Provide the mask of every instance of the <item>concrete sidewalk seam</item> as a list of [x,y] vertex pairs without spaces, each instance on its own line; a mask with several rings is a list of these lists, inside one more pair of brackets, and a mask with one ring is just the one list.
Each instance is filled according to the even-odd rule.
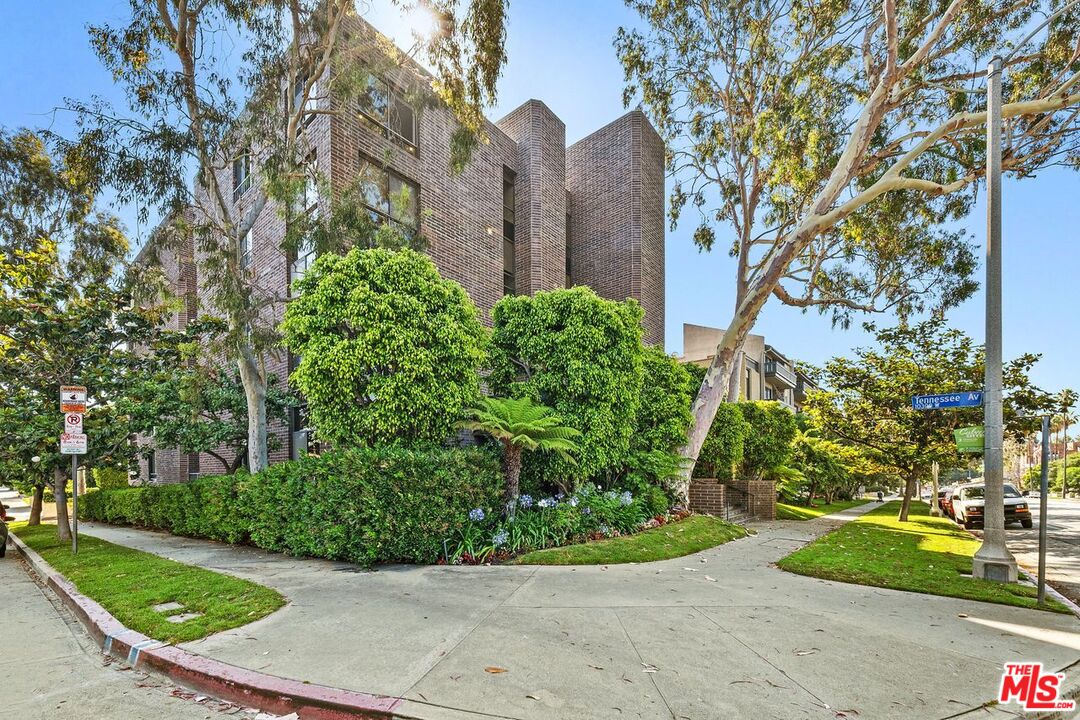
[[[627,630],[621,618],[616,610],[611,611],[623,632],[626,640],[643,666],[645,666],[646,662],[640,652]],[[653,686],[659,695],[672,719],[675,720],[676,715],[663,691],[660,687],[656,679],[656,672],[649,672],[648,674]]]
[[57,594],[80,621],[98,646],[113,657],[127,661],[133,668],[154,671],[181,685],[222,699],[282,715],[294,712],[303,720],[336,720],[345,717],[385,720],[407,717],[394,712],[403,699],[311,684],[237,667],[154,640],[128,628],[93,600],[79,593],[75,586],[14,534],[9,539],[43,584]]

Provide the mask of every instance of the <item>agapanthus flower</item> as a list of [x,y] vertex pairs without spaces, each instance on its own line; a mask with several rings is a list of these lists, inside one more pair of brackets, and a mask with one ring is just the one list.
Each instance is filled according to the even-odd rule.
[[579,501],[577,497],[571,497],[569,501],[568,501],[570,506],[572,507],[576,507],[577,506]]
[[603,534],[604,535],[609,535],[612,533],[611,532],[610,528],[606,525],[601,525],[599,528],[599,532]]
[[469,517],[470,521],[479,522],[485,519],[485,511],[481,508],[475,508],[469,512]]
[[497,547],[502,547],[507,543],[508,539],[508,534],[505,530],[501,530],[495,534],[493,538],[493,544]]
[[542,508],[549,508],[554,506],[557,502],[552,498],[544,498],[539,501],[538,505]]
[[534,503],[532,496],[528,494],[524,494],[519,497],[518,502],[520,507],[524,509],[528,509],[532,507]]
[[593,512],[592,511],[590,507],[586,506],[581,511],[583,515],[589,515]]
[[624,491],[620,496],[620,500],[623,505],[630,505],[633,501],[633,497],[631,491]]

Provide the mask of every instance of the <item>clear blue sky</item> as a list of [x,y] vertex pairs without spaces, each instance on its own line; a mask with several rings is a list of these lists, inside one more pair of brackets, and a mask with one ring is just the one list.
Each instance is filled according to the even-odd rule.
[[[1069,386],[1080,389],[1080,323],[1077,319],[1077,288],[1080,278],[1080,174],[1053,169],[1031,179],[1006,182],[1004,198],[1005,328],[1004,347],[1006,358],[1027,351],[1044,354],[1034,373],[1036,382],[1050,391]],[[499,104],[488,113],[496,119],[531,97],[541,99],[566,122],[567,142],[573,142],[621,114],[622,73],[611,44],[618,25],[637,22],[620,0],[559,1],[511,0],[508,47],[509,62],[499,88]],[[0,89],[0,125],[11,127],[52,125],[61,132],[71,128],[71,118],[50,114],[65,96],[86,98],[92,94],[116,97],[111,81],[88,48],[85,23],[124,17],[127,0],[40,0],[32,3],[7,3],[0,33]],[[682,322],[723,326],[730,317],[733,300],[733,264],[723,253],[699,254],[690,241],[689,223],[667,236],[667,350],[680,352]],[[755,330],[790,356],[816,364],[868,341],[860,330],[832,330],[827,319],[772,302],[765,309]],[[981,293],[950,314],[951,322],[981,341],[984,335]],[[386,2],[374,0],[376,24],[400,38],[407,38],[395,12],[379,7]],[[985,208],[979,203],[967,223],[976,243],[983,243]],[[146,233],[129,219],[130,234]],[[132,214],[120,208],[121,216],[132,219]]]

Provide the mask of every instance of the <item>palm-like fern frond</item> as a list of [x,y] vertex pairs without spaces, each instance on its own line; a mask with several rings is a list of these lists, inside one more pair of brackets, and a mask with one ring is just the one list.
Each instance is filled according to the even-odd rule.
[[574,439],[582,435],[579,431],[563,424],[562,419],[549,407],[524,399],[484,397],[480,399],[478,406],[467,410],[472,419],[461,422],[461,427],[486,433],[504,442],[529,450],[543,450],[555,452],[571,460],[571,454],[580,450]]

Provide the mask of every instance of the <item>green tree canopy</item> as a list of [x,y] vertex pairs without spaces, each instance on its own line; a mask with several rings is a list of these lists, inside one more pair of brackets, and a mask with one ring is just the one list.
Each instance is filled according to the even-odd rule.
[[446,440],[479,393],[478,369],[484,358],[485,333],[474,305],[460,284],[441,278],[431,258],[411,250],[355,249],[344,255],[321,256],[295,287],[301,293],[287,307],[281,328],[286,347],[301,359],[289,379],[306,400],[316,435],[338,446],[397,444]]
[[553,408],[566,424],[582,432],[576,464],[572,464],[557,456],[532,456],[525,468],[539,480],[570,490],[578,479],[602,479],[621,470],[626,462],[640,402],[642,379],[642,310],[635,301],[616,302],[602,299],[589,288],[578,287],[523,296],[506,296],[496,303],[492,313],[494,323],[489,362],[491,371],[488,382],[493,392],[501,396],[527,398]]
[[[982,424],[981,408],[929,411],[913,410],[910,398],[915,395],[956,392],[983,387],[983,351],[964,332],[949,328],[942,318],[915,324],[886,329],[867,328],[874,333],[878,347],[857,349],[852,358],[836,357],[826,363],[821,377],[825,389],[811,393],[806,404],[807,415],[829,436],[860,447],[876,464],[907,482],[900,520],[906,520],[910,500],[918,478],[928,476],[933,461],[948,469],[963,462],[955,447],[953,432],[958,427]],[[1036,420],[1030,419],[1048,404],[1048,396],[1030,383],[1028,372],[1039,356],[1027,353],[1008,363],[1003,374],[1006,431],[1020,438],[1030,433]]]

